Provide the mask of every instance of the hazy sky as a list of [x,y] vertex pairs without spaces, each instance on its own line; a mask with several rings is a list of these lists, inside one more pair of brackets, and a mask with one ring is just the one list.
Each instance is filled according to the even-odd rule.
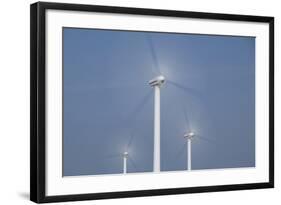
[[192,169],[247,167],[255,166],[255,37],[239,37],[207,35],[175,34],[142,32],[63,28],[64,66],[64,125],[63,152],[64,176],[122,173],[122,155],[129,143],[128,150],[132,160],[128,161],[128,172],[149,172],[153,169],[153,88],[148,85],[148,81],[161,73],[168,80],[161,88],[161,171],[186,170],[186,141],[183,136],[187,130],[195,132],[199,138],[192,140]]

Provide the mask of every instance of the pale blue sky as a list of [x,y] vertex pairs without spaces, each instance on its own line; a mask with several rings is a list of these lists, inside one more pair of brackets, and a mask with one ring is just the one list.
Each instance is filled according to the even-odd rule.
[[135,164],[128,162],[128,172],[152,172],[153,158],[153,89],[148,85],[148,81],[161,73],[166,77],[167,81],[161,89],[161,171],[178,170],[184,170],[186,166],[186,148],[183,134],[188,129],[194,131],[201,139],[194,139],[192,146],[192,169],[200,169],[250,167],[255,166],[255,37],[241,37],[206,35],[176,34],[68,28],[64,28],[63,32],[64,96],[64,127],[63,152],[64,176],[79,175],[109,174],[122,172],[122,161],[121,154],[126,148],[129,142],[129,152]]

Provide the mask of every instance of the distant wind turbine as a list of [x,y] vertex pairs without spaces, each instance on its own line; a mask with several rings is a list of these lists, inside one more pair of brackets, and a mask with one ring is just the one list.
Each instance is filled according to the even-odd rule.
[[[186,123],[186,128],[187,130],[185,134],[184,132],[184,137],[186,140],[184,146],[185,148],[186,146],[187,153],[186,160],[187,158],[186,169],[189,171],[193,170],[192,169],[192,141],[196,139],[201,140],[214,144],[214,142],[213,141],[203,137],[192,131],[191,127],[190,126],[188,117],[186,111],[185,113],[185,109],[183,109]],[[183,149],[179,150],[182,151],[182,150]]]
[[129,154],[129,152],[127,151],[122,152],[124,153],[119,153],[108,156],[105,157],[108,158],[117,158],[122,159],[122,172],[123,174],[127,174],[128,172],[128,165],[130,164],[135,168],[133,169],[137,170],[137,167],[135,162]]
[[132,158],[129,154],[129,152],[125,151],[123,154],[123,174],[127,174],[128,173],[127,168],[127,166],[128,160],[132,165],[137,171],[137,167],[136,164]]

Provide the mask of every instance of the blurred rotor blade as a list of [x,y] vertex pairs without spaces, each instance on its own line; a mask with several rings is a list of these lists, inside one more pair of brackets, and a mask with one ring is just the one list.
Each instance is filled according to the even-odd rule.
[[184,118],[185,118],[185,122],[187,131],[191,131],[190,123],[187,113],[186,109],[183,103],[182,103]]
[[131,134],[127,145],[126,147],[126,151],[128,151],[131,145],[134,138],[134,135]]
[[142,99],[139,104],[138,104],[134,110],[130,115],[128,118],[128,125],[129,123],[131,128],[130,131],[130,135],[126,149],[128,150],[135,136],[134,133],[135,126],[135,122],[137,117],[137,115],[142,109],[149,100],[150,98],[151,100],[151,95],[153,92],[151,89]]
[[128,158],[131,163],[136,171],[137,171],[137,167],[135,162],[129,155]]
[[155,52],[155,51],[151,37],[148,33],[146,36],[147,37],[147,41],[149,45],[151,52],[152,58],[154,65],[154,71],[155,71],[157,75],[161,74],[158,61],[157,56]]
[[146,93],[142,99],[137,105],[133,111],[129,116],[127,120],[128,120],[128,123],[130,123],[136,119],[137,114],[141,111],[144,106],[148,101],[150,98],[151,100],[151,96],[153,92],[153,90],[148,90],[150,91]]
[[215,145],[217,144],[215,141],[201,136],[199,135],[198,137],[198,135],[194,138],[198,138],[198,139],[212,144]]
[[186,86],[170,80],[166,80],[166,82],[181,90],[185,93],[190,95],[200,100],[201,102],[202,97],[200,92],[193,88],[187,87]]
[[179,158],[177,157],[181,157],[180,156],[183,152],[187,146],[187,142],[185,141],[181,148],[180,148],[178,152],[175,156],[174,158],[175,160]]

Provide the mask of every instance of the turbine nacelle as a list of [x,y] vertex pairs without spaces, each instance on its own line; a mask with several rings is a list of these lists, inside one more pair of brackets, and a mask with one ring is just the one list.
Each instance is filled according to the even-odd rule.
[[184,137],[188,139],[191,139],[195,137],[195,133],[193,132],[188,132],[184,134]]
[[123,154],[123,157],[126,158],[127,158],[129,154],[126,150]]
[[165,81],[165,77],[161,75],[159,76],[158,76],[149,81],[149,85],[154,86],[152,87],[157,86],[161,86]]

